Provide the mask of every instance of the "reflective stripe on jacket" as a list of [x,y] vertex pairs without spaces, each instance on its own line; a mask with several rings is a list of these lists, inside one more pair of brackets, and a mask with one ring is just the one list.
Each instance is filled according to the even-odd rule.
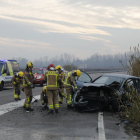
[[59,85],[58,86],[59,74],[55,71],[49,71],[47,72],[46,72],[44,77],[44,81],[46,81],[47,90],[57,90]]

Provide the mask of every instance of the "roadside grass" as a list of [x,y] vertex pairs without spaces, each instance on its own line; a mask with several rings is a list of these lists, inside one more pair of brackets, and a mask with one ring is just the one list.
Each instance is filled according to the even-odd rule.
[[[120,106],[120,110],[123,110],[119,112],[121,119],[122,122],[126,122],[126,126],[128,127],[125,127],[127,131],[128,132],[132,132],[134,136],[135,135],[138,135],[136,136],[140,137],[140,96],[138,92],[133,88],[132,88],[129,86],[128,85],[129,91],[130,92],[125,91],[123,95],[124,97],[122,98],[126,100],[122,100],[121,96],[119,96],[121,104]],[[127,104],[123,101],[128,101],[128,104]],[[131,135],[131,134],[132,133],[128,134]]]
[[[129,86],[126,82],[126,89],[128,90],[123,89],[123,94],[125,101],[128,101],[129,105],[127,104],[123,101],[121,96],[119,96],[121,104],[122,107],[124,107],[124,111],[119,113],[123,116],[123,118],[126,120],[130,123],[131,123],[131,129],[132,129],[134,134],[140,134],[140,95],[136,89],[135,90],[133,86]],[[140,57],[139,44],[138,47],[134,47],[133,50],[130,47],[130,54],[129,61],[128,59],[126,65],[123,64],[121,60],[120,62],[125,70],[126,70],[128,74],[133,76],[140,77]],[[136,87],[140,89],[140,81],[137,81],[136,85],[138,86]]]
[[133,51],[130,46],[130,53],[127,55],[125,52],[126,64],[124,65],[121,59],[120,61],[119,61],[123,67],[124,69],[125,70],[126,70],[129,75],[140,77],[140,55],[139,44],[138,47],[133,47]]
[[[132,89],[129,85],[128,88],[129,88],[128,91],[124,91],[123,95],[120,95],[119,96],[120,101],[121,105],[120,108],[125,108],[123,109],[124,111],[122,113],[124,118],[128,121],[135,124],[140,124],[140,96],[138,92],[133,88]],[[122,100],[122,96],[123,96],[123,99],[125,100]],[[126,103],[127,100],[127,105]]]

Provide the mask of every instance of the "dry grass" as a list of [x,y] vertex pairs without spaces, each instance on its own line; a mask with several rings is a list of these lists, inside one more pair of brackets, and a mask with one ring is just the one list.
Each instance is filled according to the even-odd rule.
[[[125,98],[129,101],[130,105],[131,106],[127,106],[122,100],[121,102],[124,107],[125,107],[125,111],[123,112],[125,119],[129,121],[130,122],[137,123],[135,124],[140,124],[140,95],[133,87],[129,87],[127,84],[126,86],[128,90],[124,90],[124,94]],[[130,57],[125,66],[124,67],[124,63],[123,65],[121,60],[120,62],[125,69],[126,71],[127,69],[127,73],[133,76],[140,77],[140,57],[139,44],[138,47],[134,47],[133,50],[130,48]],[[121,100],[121,97],[120,98]]]
[[126,56],[124,57],[128,58],[129,56],[129,60],[126,59],[126,64],[124,65],[121,60],[120,62],[125,70],[127,71],[127,73],[133,76],[135,76],[140,77],[140,55],[139,44],[138,47],[133,47],[133,51],[130,46],[130,50],[129,54],[127,54],[125,53]]
[[130,122],[136,123],[140,123],[140,97],[139,93],[133,88],[131,90],[129,86],[130,91],[128,92],[124,92],[125,99],[129,102],[130,106],[126,105],[121,99],[121,103],[122,105],[125,109],[125,111],[123,113],[123,117]]

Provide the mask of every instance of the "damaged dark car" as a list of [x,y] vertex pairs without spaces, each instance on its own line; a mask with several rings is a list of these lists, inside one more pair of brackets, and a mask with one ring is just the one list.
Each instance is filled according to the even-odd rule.
[[[124,99],[123,95],[124,89],[127,90],[125,84],[126,86],[126,82],[130,87],[134,87],[140,94],[140,78],[128,75],[120,74],[105,74],[99,77],[94,80],[86,73],[85,72],[81,72],[81,76],[77,78],[76,83],[79,90],[73,95],[73,104],[74,108],[82,112],[86,111],[103,110],[108,110],[119,111],[120,103],[118,94],[121,95],[121,100],[124,100],[123,97]],[[128,102],[126,99],[126,104],[128,104]]]

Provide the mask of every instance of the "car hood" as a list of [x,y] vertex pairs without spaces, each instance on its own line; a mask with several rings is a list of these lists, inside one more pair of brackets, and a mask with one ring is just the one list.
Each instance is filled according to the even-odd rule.
[[105,86],[105,84],[98,84],[90,83],[87,83],[83,84],[83,86],[88,87],[90,86],[99,87]]

